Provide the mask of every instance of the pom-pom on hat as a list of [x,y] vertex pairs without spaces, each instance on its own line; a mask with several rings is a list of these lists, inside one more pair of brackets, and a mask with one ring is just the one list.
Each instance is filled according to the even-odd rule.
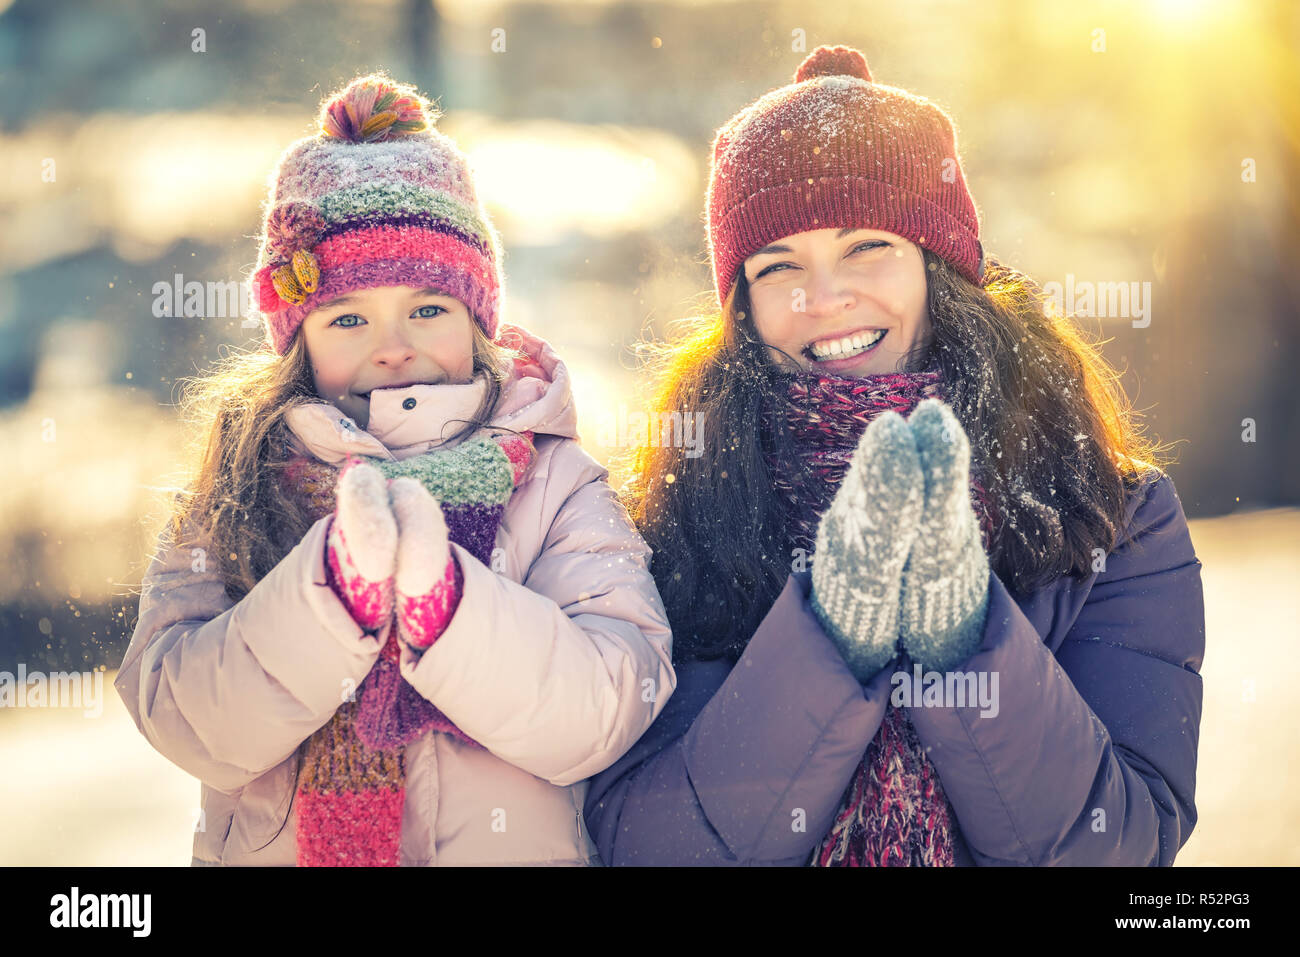
[[983,285],[984,263],[977,211],[963,174],[952,121],[938,105],[904,90],[875,83],[862,52],[847,46],[819,46],[798,66],[793,83],[769,92],[732,117],[715,135],[707,196],[708,237],[719,304],[724,301],[746,257],[781,237],[822,228],[872,228],[896,233],[946,259],[970,282]]
[[283,356],[306,315],[322,304],[355,289],[392,285],[429,286],[463,301],[490,339],[496,336],[502,291],[499,238],[478,201],[466,158],[450,139],[433,128],[441,112],[411,86],[395,82],[381,72],[357,77],[322,103],[317,132],[288,146],[270,177],[257,267],[252,277],[253,300],[267,323],[267,346]]

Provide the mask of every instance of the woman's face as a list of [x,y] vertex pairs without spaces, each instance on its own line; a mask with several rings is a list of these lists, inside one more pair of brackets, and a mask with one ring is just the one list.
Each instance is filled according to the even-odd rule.
[[473,371],[473,320],[464,302],[433,289],[404,286],[389,286],[356,290],[317,308],[306,316],[302,325],[317,394],[351,417],[363,429],[368,427],[370,391],[377,388],[423,384],[470,383]]
[[798,361],[802,369],[840,376],[853,376],[904,371],[905,353],[929,334],[926,270],[920,247],[896,234],[881,230],[825,228],[798,233],[781,239],[749,256],[743,263],[756,330],[766,345],[778,347]]

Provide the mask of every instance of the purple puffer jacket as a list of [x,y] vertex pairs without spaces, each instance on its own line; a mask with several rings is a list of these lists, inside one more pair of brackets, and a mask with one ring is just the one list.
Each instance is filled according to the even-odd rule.
[[[1201,570],[1173,481],[1161,472],[1130,499],[1127,515],[1136,537],[1106,557],[1103,569],[1082,580],[1064,576],[1021,598],[991,573],[987,622],[982,645],[960,670],[998,672],[998,713],[981,717],[980,707],[908,707],[908,715],[928,753],[957,817],[956,858],[959,865],[1171,865],[1196,823],[1194,797],[1205,631]],[[828,830],[861,757],[883,721],[896,667],[912,673],[907,657],[860,685],[817,623],[808,605],[809,574],[792,575],[734,667],[724,660],[679,664],[676,691],[654,724],[623,758],[591,780],[585,807],[586,822],[604,863],[615,865],[803,865]]]

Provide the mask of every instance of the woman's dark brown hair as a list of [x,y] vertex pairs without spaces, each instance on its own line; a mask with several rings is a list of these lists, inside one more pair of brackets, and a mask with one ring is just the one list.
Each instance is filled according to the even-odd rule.
[[[924,248],[930,333],[900,364],[902,372],[937,367],[942,374],[946,399],[971,440],[971,467],[991,496],[1001,517],[989,547],[990,567],[1008,587],[1026,594],[1061,574],[1084,575],[1124,537],[1127,496],[1159,468],[1160,449],[1143,437],[1114,372],[1068,317],[1053,315],[1042,292],[1029,278],[989,257],[987,283],[979,288],[959,275],[947,262]],[[685,334],[667,343],[640,343],[657,387],[650,407],[653,421],[667,413],[695,414],[701,450],[649,445],[632,450],[622,494],[636,524],[653,550],[652,570],[674,631],[674,654],[679,660],[739,656],[791,573],[786,508],[774,488],[766,457],[788,455],[788,438],[781,429],[761,428],[765,409],[788,401],[780,378],[795,360],[762,343],[752,323],[746,278],[742,269],[720,311],[688,321]]]

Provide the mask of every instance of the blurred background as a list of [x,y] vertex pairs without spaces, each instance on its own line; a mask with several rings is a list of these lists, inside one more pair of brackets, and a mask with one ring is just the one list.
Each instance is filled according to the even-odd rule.
[[789,82],[802,57],[822,42],[861,48],[877,81],[930,97],[953,115],[987,250],[1046,284],[1126,283],[1149,289],[1149,323],[1136,328],[1128,316],[1079,320],[1103,345],[1151,434],[1173,447],[1171,468],[1204,569],[1208,632],[1197,803],[1201,819],[1177,864],[1300,864],[1294,648],[1300,611],[1300,446],[1294,369],[1300,358],[1300,6],[1285,0],[1135,0],[1062,4],[1029,0],[887,3],[356,0],[352,3],[0,0],[0,438],[18,478],[0,487],[0,671],[104,670],[102,716],[61,708],[0,710],[0,864],[188,864],[199,784],[148,746],[111,687],[136,619],[140,578],[179,465],[178,384],[230,350],[256,347],[262,335],[234,308],[206,316],[156,317],[155,284],[243,282],[254,265],[266,177],[289,142],[310,132],[321,98],[357,73],[381,67],[436,99],[446,114],[437,125],[464,148],[506,248],[504,318],[547,338],[572,369],[585,447],[606,463],[622,450],[601,445],[601,416],[640,393],[632,342],[661,335],[712,298],[702,213],[712,132],[760,94]]

